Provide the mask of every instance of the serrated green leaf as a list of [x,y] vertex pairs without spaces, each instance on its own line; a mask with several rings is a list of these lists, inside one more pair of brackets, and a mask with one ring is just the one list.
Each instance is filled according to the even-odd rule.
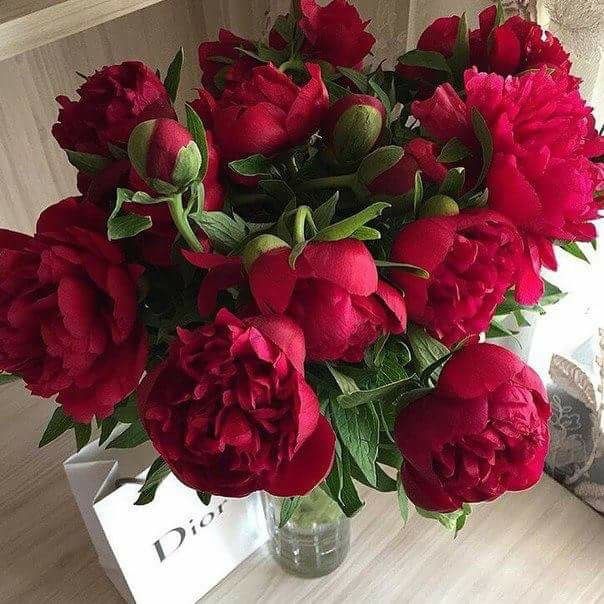
[[164,86],[172,102],[174,103],[177,97],[181,76],[184,54],[182,46],[178,51],[168,67],[167,73],[164,82]]
[[289,497],[281,499],[280,514],[278,528],[282,528],[286,525],[293,515],[299,508],[301,503],[301,497],[297,496],[298,497]]
[[444,56],[440,53],[432,51],[426,51],[414,49],[406,53],[399,58],[399,62],[404,65],[419,67],[423,67],[451,74],[451,69]]
[[346,448],[361,471],[370,483],[374,484],[376,480],[375,464],[378,450],[380,422],[378,416],[372,404],[363,405],[348,409],[336,404],[331,408],[334,427],[338,434],[341,442]]
[[38,446],[42,447],[58,438],[62,434],[74,426],[73,420],[64,413],[62,407],[57,407],[50,419],[41,439]]
[[110,442],[106,448],[120,448],[118,449],[134,448],[148,441],[150,439],[140,421],[136,421],[129,426],[125,431]]
[[91,174],[96,174],[108,166],[112,162],[109,158],[99,155],[69,150],[65,150],[70,164],[80,171]]

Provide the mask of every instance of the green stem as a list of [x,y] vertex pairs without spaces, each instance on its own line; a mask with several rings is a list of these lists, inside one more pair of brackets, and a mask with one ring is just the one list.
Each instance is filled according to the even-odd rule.
[[304,242],[306,240],[305,229],[307,220],[313,231],[313,235],[317,234],[318,230],[314,222],[312,215],[312,210],[307,206],[300,206],[296,212],[294,223],[294,240],[296,244]]
[[344,175],[324,177],[316,179],[303,181],[297,185],[297,188],[302,191],[329,189],[350,188],[354,187],[356,180],[356,173]]
[[179,232],[189,245],[194,251],[202,251],[202,247],[189,223],[184,211],[182,203],[182,194],[179,193],[170,198],[168,202],[168,205],[172,219]]

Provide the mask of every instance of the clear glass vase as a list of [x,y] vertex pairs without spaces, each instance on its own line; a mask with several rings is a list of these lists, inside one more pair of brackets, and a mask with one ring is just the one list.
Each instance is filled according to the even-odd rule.
[[350,545],[350,520],[344,516],[340,509],[319,487],[302,498],[299,506],[288,521],[283,527],[279,527],[283,499],[264,493],[263,498],[264,510],[270,537],[269,546],[273,556],[283,569],[292,574],[303,577],[319,577],[329,574],[341,565],[348,553]]

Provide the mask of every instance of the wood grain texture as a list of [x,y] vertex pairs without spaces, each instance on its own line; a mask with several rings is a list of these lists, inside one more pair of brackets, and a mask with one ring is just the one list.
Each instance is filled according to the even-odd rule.
[[[201,601],[204,603],[335,603],[388,602],[509,603],[578,602],[585,604],[604,601],[604,576],[601,571],[604,554],[604,520],[547,476],[532,491],[507,495],[495,503],[476,507],[468,523],[456,540],[437,524],[413,515],[406,528],[402,528],[394,496],[374,493],[367,494],[367,505],[353,521],[353,542],[348,559],[334,574],[319,580],[299,579],[285,574],[273,561],[265,547],[257,551]],[[122,601],[101,569],[71,495],[61,463],[73,449],[72,435],[66,435],[40,451],[36,446],[52,406],[46,401],[29,395],[19,383],[0,388],[0,425],[2,493],[0,500],[0,603],[114,604]]]

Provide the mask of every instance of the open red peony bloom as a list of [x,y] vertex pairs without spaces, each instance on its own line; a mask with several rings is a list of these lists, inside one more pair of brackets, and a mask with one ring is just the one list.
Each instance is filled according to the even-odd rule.
[[514,284],[522,251],[522,242],[514,226],[502,216],[492,211],[478,210],[451,216],[420,219],[405,226],[395,239],[391,254],[392,261],[406,263],[421,267],[430,273],[429,279],[422,279],[410,273],[392,270],[392,278],[405,292],[409,317],[418,324],[425,325],[434,336],[449,346],[468,336],[475,336],[487,330],[497,305],[501,303],[507,290]]
[[225,88],[237,83],[247,76],[250,70],[259,62],[237,49],[242,48],[253,52],[254,48],[253,43],[234,34],[228,30],[221,28],[218,35],[218,41],[200,43],[198,51],[199,63],[202,73],[202,85],[213,94],[220,94]]
[[493,155],[487,176],[490,207],[504,215],[517,226],[524,239],[525,252],[517,288],[517,299],[524,304],[535,303],[542,294],[544,287],[539,275],[542,264],[555,270],[556,266],[552,243],[552,239],[588,241],[595,237],[595,226],[590,222],[598,217],[598,205],[594,197],[598,179],[594,166],[586,155],[586,143],[593,135],[591,112],[574,86],[570,85],[566,76],[544,70],[507,78],[494,74],[479,73],[475,70],[465,71],[466,100],[462,100],[449,84],[440,85],[430,100],[413,102],[412,112],[429,134],[443,143],[456,137],[480,155],[480,150],[471,125],[472,108],[478,109],[487,122],[493,142]]
[[371,50],[375,42],[375,38],[366,29],[370,22],[362,20],[356,8],[346,0],[332,0],[328,5],[323,7],[317,4],[316,0],[301,0],[300,5],[302,16],[299,25],[307,40],[302,50],[315,59],[326,61],[336,66],[361,68],[364,60]]
[[106,239],[106,215],[93,205],[71,198],[50,207],[41,214],[34,237],[0,229],[0,369],[21,376],[33,394],[48,397],[58,394],[57,399],[67,414],[78,422],[87,423],[95,416],[100,419],[109,416],[116,405],[136,388],[145,366],[147,354],[147,338],[137,314],[137,282],[142,271],[139,266],[126,263],[121,248]]
[[73,101],[64,96],[59,96],[57,100],[61,106],[58,121],[52,128],[52,133],[63,149],[110,156],[107,143],[119,145],[126,143],[131,132],[135,126],[144,121],[157,118],[175,118],[176,114],[173,108],[165,87],[152,70],[141,62],[132,61],[105,67],[89,77],[77,91],[80,97],[79,101]]
[[317,361],[326,360],[361,361],[367,348],[383,333],[402,333],[406,327],[406,312],[404,299],[396,289],[379,279],[375,263],[367,247],[358,240],[348,239],[339,241],[310,242],[297,260],[293,270],[288,263],[290,247],[279,247],[258,256],[248,269],[250,286],[253,298],[262,313],[285,314],[295,320],[303,329],[309,359]]
[[271,64],[255,67],[246,79],[227,89],[217,102],[203,91],[195,106],[207,127],[212,127],[216,142],[224,159],[230,161],[255,154],[272,155],[289,147],[304,143],[318,128],[324,112],[328,106],[328,94],[322,79],[319,65],[307,64],[310,80],[301,87]]
[[513,16],[495,28],[496,6],[490,6],[479,14],[479,28],[470,33],[470,42],[471,64],[476,66],[482,71],[490,71],[503,75],[517,74],[526,70],[546,67],[556,69],[568,74],[571,67],[569,56],[557,38],[549,32],[545,32],[538,24],[518,16]]
[[[545,67],[556,69],[565,74],[569,73],[571,65],[568,55],[557,38],[545,31],[536,23],[514,15],[496,28],[495,24],[497,6],[490,6],[479,14],[479,28],[470,32],[469,36],[470,54],[470,65],[477,66],[480,71],[493,72],[503,75],[514,75],[530,69]],[[458,16],[438,18],[424,30],[417,43],[417,50],[437,52],[450,60],[454,52],[460,21]],[[425,84],[435,85],[445,81],[447,73],[427,68],[404,65],[399,63],[396,71],[408,79],[419,79]],[[572,84],[577,84],[578,80],[571,77]]]
[[425,509],[442,512],[454,511],[466,503],[493,500],[505,492],[524,490],[534,485],[541,477],[549,442],[547,423],[550,413],[546,391],[538,375],[509,350],[490,344],[474,344],[457,351],[443,369],[435,391],[402,409],[396,419],[395,440],[403,456],[402,479],[409,498],[417,505]]
[[241,497],[258,490],[265,490],[277,496],[303,496],[323,480],[330,470],[334,457],[335,435],[327,420],[320,413],[317,397],[304,379],[304,339],[300,328],[285,317],[258,317],[241,320],[223,308],[218,314],[214,323],[191,331],[180,329],[167,359],[145,378],[139,392],[139,412],[153,444],[180,481],[197,490],[229,497]]

